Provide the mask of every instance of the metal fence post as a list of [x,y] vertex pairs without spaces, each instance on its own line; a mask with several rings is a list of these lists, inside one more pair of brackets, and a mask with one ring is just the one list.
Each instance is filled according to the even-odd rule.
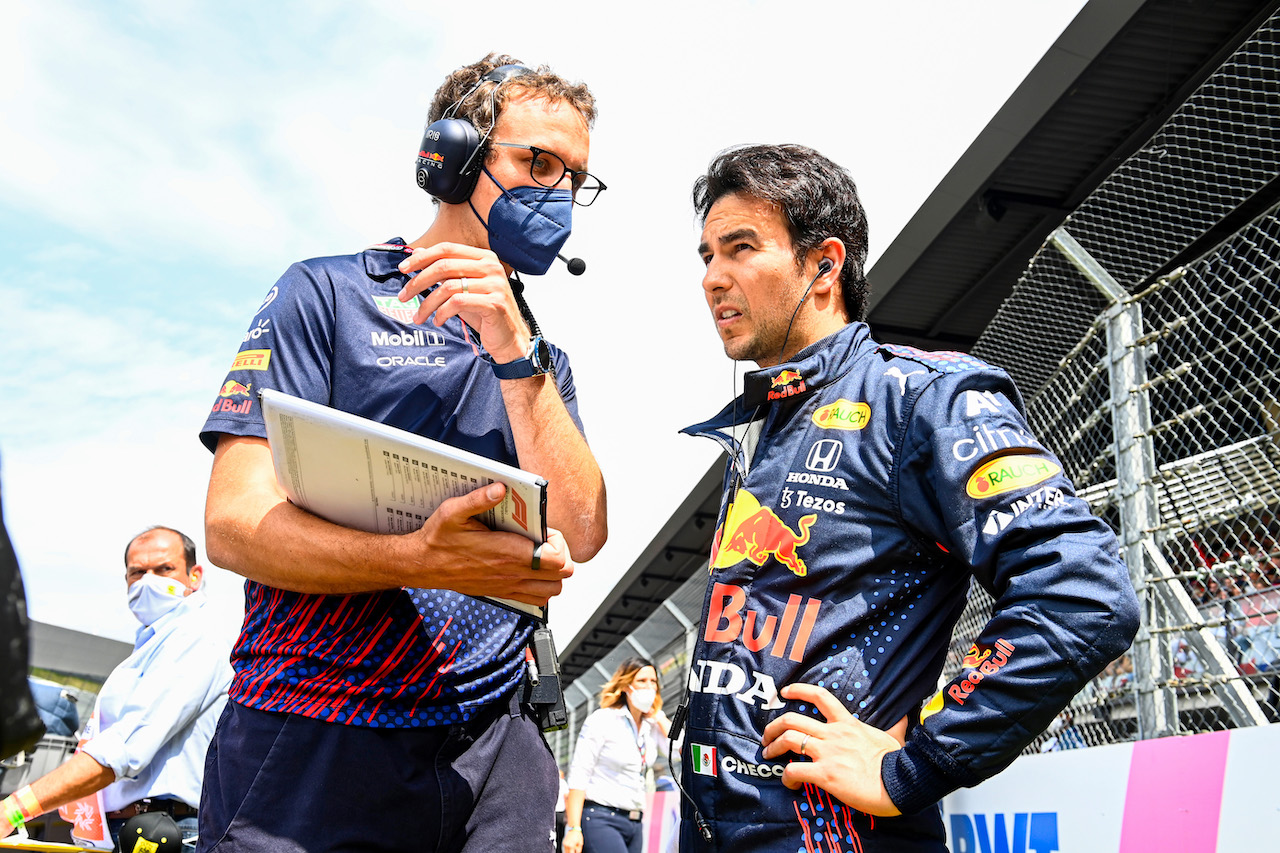
[[1140,342],[1143,333],[1141,307],[1130,300],[1128,292],[1062,227],[1048,238],[1109,301],[1105,316],[1108,357],[1108,370],[1122,548],[1131,579],[1144,609],[1144,617],[1132,648],[1140,739],[1176,734],[1178,723],[1175,693],[1162,687],[1170,680],[1172,659],[1168,633],[1152,631],[1159,623],[1156,597],[1147,585],[1147,557],[1143,542],[1159,524],[1158,499],[1154,485],[1156,465],[1151,438],[1151,420],[1146,385],[1145,357]]

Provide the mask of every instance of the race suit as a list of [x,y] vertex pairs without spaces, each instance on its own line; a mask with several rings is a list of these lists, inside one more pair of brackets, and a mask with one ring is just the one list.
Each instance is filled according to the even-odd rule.
[[[791,362],[745,375],[743,394],[714,418],[683,432],[715,438],[729,454],[699,638],[690,672],[689,711],[682,752],[685,786],[715,833],[709,844],[694,832],[688,803],[680,842],[682,851],[945,851],[939,800],[957,787],[973,785],[1006,767],[1091,678],[1128,647],[1138,627],[1138,603],[1111,529],[1076,497],[1058,459],[1030,434],[1020,396],[1006,373],[961,353],[934,353],[873,342],[865,325],[857,322],[800,352]],[[858,719],[883,730],[908,717],[907,744],[884,758],[881,778],[903,817],[873,819],[812,785],[791,792],[780,781],[786,761],[761,758],[764,725],[789,709],[824,719],[816,708],[780,699],[777,689],[797,681],[830,689]],[[953,628],[965,604],[971,576],[996,598],[992,618],[973,643],[959,676],[936,690]]]

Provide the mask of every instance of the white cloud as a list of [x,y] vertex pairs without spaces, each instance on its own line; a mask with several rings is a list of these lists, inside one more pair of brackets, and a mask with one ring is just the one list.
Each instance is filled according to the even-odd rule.
[[587,275],[573,279],[561,268],[530,284],[530,299],[546,331],[573,354],[584,420],[611,490],[610,542],[553,609],[562,641],[571,637],[716,456],[712,444],[675,435],[677,428],[712,415],[730,397],[734,372],[717,345],[702,299],[689,185],[717,150],[744,141],[792,141],[810,145],[851,169],[870,214],[873,257],[882,251],[1073,15],[1084,0],[863,2],[647,3],[604,14],[600,4],[569,0],[545,14],[523,2],[443,6],[421,2],[211,3],[156,0],[110,4],[48,0],[7,10],[0,60],[0,214],[51,232],[50,243],[0,261],[0,395],[6,508],[35,592],[32,611],[96,620],[77,589],[128,618],[115,573],[124,539],[149,523],[173,524],[202,540],[200,514],[210,461],[194,436],[254,308],[286,264],[303,257],[349,251],[395,234],[413,239],[430,223],[432,205],[412,183],[412,160],[430,96],[446,71],[498,48],[589,82],[601,103],[590,165],[611,187],[596,207],[578,213],[569,252],[588,261]]

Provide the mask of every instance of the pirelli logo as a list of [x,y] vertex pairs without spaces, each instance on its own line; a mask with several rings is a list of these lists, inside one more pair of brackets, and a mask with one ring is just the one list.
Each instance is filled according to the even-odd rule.
[[231,371],[240,370],[247,370],[264,371],[268,369],[272,351],[268,349],[243,350],[236,357],[231,367]]

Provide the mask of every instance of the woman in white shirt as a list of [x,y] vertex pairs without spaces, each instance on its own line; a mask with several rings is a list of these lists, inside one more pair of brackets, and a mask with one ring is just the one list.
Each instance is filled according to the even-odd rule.
[[601,690],[600,708],[589,715],[580,732],[569,773],[563,853],[640,853],[642,848],[641,821],[645,801],[647,771],[659,754],[667,756],[670,721],[662,711],[656,670],[651,662],[638,656],[624,660]]

